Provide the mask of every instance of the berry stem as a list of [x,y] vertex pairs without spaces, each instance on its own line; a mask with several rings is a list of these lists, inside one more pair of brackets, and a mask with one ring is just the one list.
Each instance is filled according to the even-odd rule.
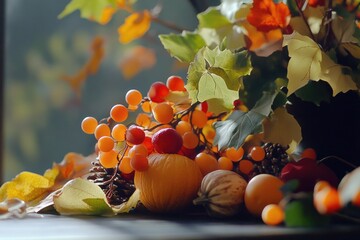
[[317,161],[318,165],[319,164],[329,159],[333,158],[353,168],[354,169],[358,167],[358,166],[355,165],[344,159],[337,156],[331,155],[329,156],[327,156]]

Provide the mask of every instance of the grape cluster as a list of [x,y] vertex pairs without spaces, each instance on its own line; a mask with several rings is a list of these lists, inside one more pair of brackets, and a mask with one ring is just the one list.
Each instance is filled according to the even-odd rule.
[[275,176],[279,176],[283,167],[289,162],[289,157],[287,153],[286,154],[287,147],[283,147],[282,145],[278,144],[269,143],[265,143],[262,147],[264,150],[264,157],[259,161],[255,161],[253,170],[252,175],[253,176],[264,173],[270,174]]
[[[99,164],[109,177],[106,181],[96,174],[92,176],[93,180],[101,183],[105,181],[107,185],[114,185],[117,174],[131,174],[135,171],[146,171],[148,167],[148,155],[154,152],[168,154],[180,154],[194,160],[198,165],[203,175],[218,169],[232,170],[239,165],[242,171],[246,170],[249,174],[254,166],[242,159],[244,155],[244,149],[231,147],[220,151],[213,144],[215,134],[214,123],[223,119],[225,114],[216,115],[209,110],[207,101],[192,103],[185,87],[184,80],[178,76],[170,76],[165,83],[161,82],[154,82],[150,87],[146,96],[136,89],[129,90],[125,96],[126,105],[118,103],[110,109],[108,117],[99,121],[91,116],[85,117],[81,125],[83,132],[94,135],[97,142],[95,147]],[[124,124],[129,122],[130,116],[133,121],[129,124]],[[235,109],[240,108],[237,103]],[[112,172],[107,169],[114,169]]]

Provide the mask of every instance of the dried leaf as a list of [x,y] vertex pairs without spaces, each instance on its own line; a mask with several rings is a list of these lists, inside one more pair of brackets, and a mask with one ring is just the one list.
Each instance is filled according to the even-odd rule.
[[357,90],[357,87],[355,83],[352,79],[350,75],[344,74],[343,75],[342,69],[345,68],[341,65],[337,64],[329,57],[324,53],[321,54],[323,55],[321,65],[322,71],[320,76],[321,80],[328,82],[331,87],[333,91],[333,96],[335,96],[339,93],[342,92],[346,92],[350,90]]
[[279,143],[283,146],[290,145],[293,140],[298,144],[302,139],[301,131],[301,127],[293,116],[287,112],[285,108],[280,107],[275,110],[271,116],[263,121],[264,134],[264,138],[265,142]]
[[139,72],[143,70],[152,68],[156,63],[156,55],[154,51],[154,50],[141,46],[136,46],[132,48],[125,55],[121,60],[119,66],[122,73],[125,79],[130,79],[137,75]]
[[19,174],[11,181],[5,183],[1,186],[0,191],[0,201],[4,201],[6,199],[17,198],[22,200],[28,203],[35,201],[40,198],[49,191],[49,189],[53,186],[54,182],[45,177],[38,174],[33,173],[24,171]]
[[54,196],[54,206],[57,212],[63,215],[104,215],[113,214],[112,210],[110,206],[107,202],[105,194],[99,186],[92,182],[80,178],[76,178],[68,182],[62,189],[60,193]]
[[272,30],[280,28],[285,28],[289,24],[290,20],[290,11],[287,5],[281,2],[279,3],[274,3],[273,0],[253,0],[253,6],[250,11],[247,17],[248,22],[254,26],[260,31],[266,32]]
[[67,154],[66,154],[64,158],[61,163],[54,163],[52,169],[46,171],[44,175],[44,176],[48,176],[47,173],[55,170],[59,172],[59,173],[54,183],[54,185],[53,189],[57,189],[63,186],[66,182],[70,180],[78,177],[82,177],[89,173],[89,171],[92,166],[91,162],[95,161],[97,155],[93,154],[86,157],[83,156],[83,155],[71,152]]
[[339,17],[336,17],[331,23],[332,30],[338,42],[342,43],[347,42],[357,43],[358,39],[357,38],[353,36],[355,32],[355,28],[356,28],[355,22],[353,19],[349,20],[343,19]]
[[126,213],[127,213],[136,208],[137,205],[140,200],[140,190],[138,189],[136,189],[127,202],[125,202],[118,206],[113,207],[112,210],[113,210],[115,214]]
[[91,155],[87,157],[74,153],[68,153],[60,164],[54,163],[53,167],[45,172],[43,176],[29,172],[22,172],[12,180],[2,185],[0,189],[0,201],[11,198],[18,198],[25,201],[29,206],[39,210],[51,205],[51,202],[44,200],[47,196],[60,188],[71,179],[86,175],[91,167],[91,162],[95,160],[95,155]]
[[151,24],[152,18],[151,13],[147,10],[145,10],[141,12],[135,12],[133,13],[125,19],[125,23],[123,24],[118,28],[119,38],[120,43],[126,44],[131,42],[132,41],[141,37],[149,30]]
[[81,94],[82,85],[83,86],[89,75],[91,75],[95,74],[98,70],[101,62],[104,56],[104,54],[103,39],[99,37],[95,37],[92,42],[92,44],[91,51],[92,49],[92,54],[89,59],[83,67],[75,74],[71,76],[66,75],[61,78],[65,81],[68,82],[73,91],[77,94],[79,98]]
[[99,20],[99,23],[103,25],[105,25],[111,20],[113,15],[116,11],[117,9],[113,7],[109,6],[103,9],[102,14]]

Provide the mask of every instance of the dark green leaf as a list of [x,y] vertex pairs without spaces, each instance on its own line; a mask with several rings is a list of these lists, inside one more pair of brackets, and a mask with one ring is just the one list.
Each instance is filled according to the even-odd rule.
[[332,92],[330,87],[326,82],[322,81],[309,81],[308,84],[303,87],[299,89],[295,92],[296,96],[303,100],[304,101],[312,102],[317,105],[319,106],[321,102],[329,102],[331,97]]
[[172,56],[183,62],[189,63],[194,60],[195,55],[200,49],[206,45],[204,40],[199,34],[187,32],[183,32],[182,34],[159,35],[160,40],[165,48],[170,54]]
[[316,210],[313,205],[312,197],[310,195],[309,197],[302,199],[292,201],[287,204],[285,208],[285,222],[286,226],[291,227],[312,227],[325,226],[329,224],[330,217],[326,215],[320,215]]
[[244,112],[237,110],[238,111],[233,111],[227,119],[223,121],[214,123],[214,126],[216,130],[216,135],[214,140],[214,144],[218,146],[219,149],[223,149],[229,147],[233,147],[237,148],[241,146],[248,135],[260,132],[262,128],[261,123],[265,116],[253,111]]
[[263,92],[263,94],[261,98],[260,98],[252,109],[252,111],[256,112],[265,116],[268,116],[272,110],[271,107],[275,98],[277,95],[277,91],[269,91],[267,92]]

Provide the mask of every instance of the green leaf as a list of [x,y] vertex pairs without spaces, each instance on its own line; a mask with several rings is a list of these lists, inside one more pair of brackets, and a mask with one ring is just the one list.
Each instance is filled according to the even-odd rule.
[[165,48],[170,54],[172,56],[183,62],[190,63],[194,58],[196,54],[200,49],[206,45],[204,39],[198,34],[184,31],[182,34],[177,34],[159,35],[160,40]]
[[82,18],[91,19],[93,19],[98,22],[100,21],[103,11],[106,7],[111,6],[115,6],[117,0],[71,0],[71,2],[67,4],[65,8],[58,16],[60,19],[78,10],[80,11],[80,14]]
[[197,53],[194,60],[190,65],[188,72],[188,79],[186,88],[193,103],[198,101],[200,102],[212,99],[222,99],[222,101],[212,101],[212,104],[221,104],[221,106],[211,106],[209,103],[209,108],[216,109],[224,108],[229,110],[233,108],[233,101],[238,98],[238,92],[242,82],[241,77],[250,73],[252,68],[246,52],[233,53],[229,50],[222,51],[218,48],[212,49],[205,47]]
[[328,84],[323,81],[319,81],[317,82],[313,81],[309,81],[308,84],[303,87],[299,89],[295,92],[295,95],[304,101],[308,101],[313,103],[319,106],[321,102],[330,102],[331,94],[331,90]]
[[273,108],[271,108],[275,98],[276,97],[278,92],[276,91],[266,91],[268,92],[263,92],[263,94],[261,98],[260,98],[252,109],[252,111],[256,112],[265,116],[267,116],[271,113],[272,109]]
[[261,131],[261,123],[265,116],[253,111],[244,112],[237,110],[231,113],[226,120],[214,123],[214,126],[216,131],[216,135],[214,140],[214,144],[218,146],[219,149],[225,149],[223,148],[233,147],[237,148],[241,146],[248,135],[257,133]]
[[220,10],[214,7],[210,7],[205,11],[203,12],[198,14],[197,17],[199,21],[199,28],[218,28],[226,26],[231,26],[232,24],[228,19],[227,17],[221,14]]
[[285,222],[286,226],[291,227],[314,227],[325,226],[329,224],[330,217],[325,215],[320,215],[313,206],[312,198],[311,196],[306,198],[292,201],[287,204],[285,208]]
[[198,101],[202,102],[206,101],[210,99],[222,99],[223,101],[224,107],[230,109],[233,107],[233,103],[238,97],[238,91],[230,90],[232,89],[227,88],[226,84],[223,78],[215,74],[209,73],[204,73],[201,77],[198,84],[198,93],[197,97]]
[[103,215],[114,214],[111,208],[108,204],[105,194],[99,186],[94,183],[84,179],[77,178],[68,182],[62,189],[60,193],[54,196],[54,206],[57,212],[63,215]]

